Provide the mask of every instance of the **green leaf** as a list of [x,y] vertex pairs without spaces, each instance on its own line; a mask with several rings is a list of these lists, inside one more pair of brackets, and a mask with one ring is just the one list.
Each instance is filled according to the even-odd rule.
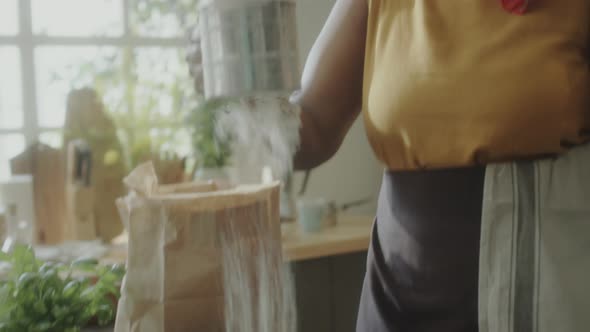
[[96,259],[90,258],[92,259],[80,259],[73,262],[72,261],[71,267],[82,271],[95,271],[96,268],[98,264],[99,263],[97,259]]
[[116,275],[119,279],[122,279],[126,273],[126,269],[124,265],[122,264],[114,264],[111,268],[111,272]]
[[78,327],[70,327],[65,329],[64,328],[64,332],[79,332],[80,330],[80,328]]
[[50,331],[53,326],[52,325],[50,322],[41,322],[35,327],[35,331],[43,332],[44,331]]
[[104,326],[108,324],[113,320],[114,316],[114,312],[112,306],[108,305],[101,305],[98,307],[97,314],[98,322],[100,326]]
[[56,269],[56,264],[51,262],[46,262],[39,268],[39,272],[42,274],[44,274],[49,271],[55,271]]
[[52,315],[57,318],[64,318],[67,316],[68,310],[67,306],[63,305],[55,305],[51,310]]
[[63,292],[63,296],[67,299],[71,299],[75,296],[79,296],[80,290],[80,282],[76,280],[72,280],[74,281],[71,281],[64,287]]
[[37,273],[31,272],[24,272],[18,279],[17,284],[17,288],[25,288],[31,286],[34,282],[39,281],[39,276]]
[[35,313],[42,316],[47,314],[48,313],[48,309],[43,301],[38,301],[34,303],[33,306]]

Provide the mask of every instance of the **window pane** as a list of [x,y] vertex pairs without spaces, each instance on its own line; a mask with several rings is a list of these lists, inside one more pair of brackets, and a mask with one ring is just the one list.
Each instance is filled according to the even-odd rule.
[[18,31],[18,15],[17,0],[0,0],[0,35],[15,35]]
[[123,33],[122,0],[32,0],[31,4],[32,8],[33,32],[39,34],[66,36],[118,36]]
[[126,107],[124,102],[125,96],[125,90],[122,76],[123,72],[121,68],[122,52],[116,48],[108,47],[41,47],[36,50],[37,80],[39,122],[42,127],[59,127],[63,126],[65,114],[67,97],[71,89],[86,87],[94,87],[102,97],[103,102],[110,111],[124,111]]
[[10,129],[21,128],[23,124],[22,98],[21,93],[22,93],[21,70],[19,52],[16,47],[0,47],[0,128],[5,129]]
[[40,134],[39,139],[40,142],[54,148],[59,149],[62,147],[63,143],[63,136],[62,132],[58,131],[51,131],[47,132],[44,132]]
[[176,48],[157,48],[139,48],[135,50],[136,61],[136,65],[134,73],[137,84],[135,88],[135,104],[141,108],[151,108],[155,111],[163,115],[170,115],[174,113],[178,113],[184,107],[183,103],[188,102],[193,95],[193,90],[190,79],[188,66],[184,58],[184,51]]
[[11,173],[10,170],[9,160],[19,154],[23,152],[25,147],[25,140],[23,135],[17,134],[8,134],[4,135],[0,135],[0,179],[5,179],[9,177]]
[[161,151],[171,151],[184,154],[187,152],[189,142],[182,129],[188,113],[195,108],[196,98],[189,75],[188,66],[184,58],[184,52],[178,49],[170,48],[140,48],[135,51],[135,67],[133,72],[136,83],[134,87],[134,107],[133,112],[135,128],[138,132],[137,136],[143,135],[150,138],[153,146]]
[[197,21],[197,10],[198,0],[178,0],[174,1],[160,0],[130,0],[130,23],[131,31],[140,36],[157,37],[181,37],[186,35],[187,28],[194,26]]

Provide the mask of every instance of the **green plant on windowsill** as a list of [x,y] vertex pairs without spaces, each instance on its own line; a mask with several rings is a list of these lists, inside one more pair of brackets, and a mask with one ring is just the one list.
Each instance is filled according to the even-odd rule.
[[35,257],[32,247],[24,246],[16,246],[10,254],[0,253],[0,263],[8,263],[11,267],[7,276],[0,280],[0,332],[42,331],[53,332],[75,332],[91,325],[95,322],[100,326],[112,324],[115,316],[120,284],[126,270],[120,265],[107,266],[99,265],[96,260],[88,259],[76,261],[69,265],[38,261]]
[[190,129],[191,133],[193,150],[195,155],[196,163],[197,168],[206,169],[220,169],[227,166],[230,158],[230,151],[229,142],[220,140],[217,136],[215,127],[217,114],[221,111],[228,101],[225,99],[213,99],[204,101],[189,115],[188,120],[190,124]]

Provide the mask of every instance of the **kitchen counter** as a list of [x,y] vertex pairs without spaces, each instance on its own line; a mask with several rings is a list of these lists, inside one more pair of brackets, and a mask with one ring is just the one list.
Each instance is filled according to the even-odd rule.
[[[336,226],[327,228],[317,233],[308,234],[301,232],[297,223],[287,223],[282,225],[283,241],[283,253],[285,261],[294,262],[340,255],[362,252],[366,251],[369,244],[373,218],[364,216],[347,216],[341,215]],[[124,238],[119,238],[104,259],[106,262],[123,262],[126,258],[126,244]]]
[[282,228],[283,236],[283,254],[286,261],[298,261],[366,251],[369,244],[373,218],[369,217],[356,216],[340,216],[338,224],[333,227],[327,228],[321,232],[309,234],[302,233],[296,223],[284,224]]

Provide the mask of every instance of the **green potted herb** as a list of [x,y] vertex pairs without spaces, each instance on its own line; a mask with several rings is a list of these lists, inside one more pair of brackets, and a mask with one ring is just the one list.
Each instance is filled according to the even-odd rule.
[[106,326],[113,324],[115,316],[120,284],[125,271],[123,267],[118,265],[111,266],[99,265],[97,261],[92,259],[76,261],[69,265],[39,261],[35,256],[32,248],[25,246],[17,246],[10,254],[0,253],[0,262],[11,266],[7,275],[0,279],[0,332],[38,331],[57,332],[68,332],[83,331],[86,327]]
[[229,162],[230,154],[229,142],[221,140],[216,133],[216,119],[218,112],[222,111],[227,102],[225,99],[214,99],[202,102],[196,110],[189,115],[189,120],[191,127],[192,144],[196,162],[196,167],[195,178],[200,179],[227,179],[229,175],[227,166]]

